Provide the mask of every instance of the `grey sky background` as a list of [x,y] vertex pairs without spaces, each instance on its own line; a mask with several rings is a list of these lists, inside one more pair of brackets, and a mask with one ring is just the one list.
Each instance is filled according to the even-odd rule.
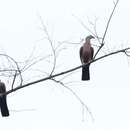
[[[8,95],[8,101],[10,112],[10,117],[6,118],[0,117],[0,129],[9,130],[7,129],[20,130],[25,130],[29,129],[34,130],[44,130],[42,129],[50,130],[54,129],[59,130],[81,130],[105,130],[116,129],[120,130],[124,129],[129,130],[130,126],[129,122],[130,118],[130,107],[129,103],[130,95],[129,79],[130,75],[130,65],[127,57],[123,54],[118,54],[99,61],[91,65],[91,80],[88,82],[80,82],[81,74],[81,70],[77,70],[73,75],[66,79],[65,82],[78,81],[68,85],[70,87],[76,92],[87,105],[93,114],[95,120],[93,124],[90,116],[84,108],[84,114],[82,114],[83,108],[79,101],[66,89],[61,86],[49,81],[37,84]],[[44,21],[50,35],[53,40],[54,45],[56,48],[58,42],[67,41],[77,43],[91,33],[84,28],[74,16],[83,21],[88,28],[93,29],[88,20],[88,19],[93,22],[97,19],[97,31],[100,37],[103,35],[105,27],[113,6],[113,0],[39,0],[0,0],[0,53],[5,53],[11,56],[18,61],[23,61],[27,59],[35,47],[33,55],[36,56],[45,56],[52,51],[48,42],[45,38],[45,35],[41,27],[39,16],[40,15]],[[130,4],[129,0],[120,0],[109,27],[105,42],[107,46],[104,48],[106,53],[125,47],[130,46],[129,36],[130,32],[129,27],[130,20],[129,16],[130,8]],[[79,58],[79,51],[80,45],[74,45],[66,43],[62,46],[66,49],[61,52],[57,62],[58,64],[55,73],[57,73],[72,68],[81,64]],[[31,71],[24,74],[24,83],[35,80],[42,77],[43,73],[35,73]],[[44,62],[33,67],[44,71],[42,72],[50,72],[52,66],[48,62]],[[5,81],[8,89],[10,88],[10,83]],[[97,41],[93,40],[93,44],[98,44]],[[101,52],[99,56],[103,55],[105,53]]]

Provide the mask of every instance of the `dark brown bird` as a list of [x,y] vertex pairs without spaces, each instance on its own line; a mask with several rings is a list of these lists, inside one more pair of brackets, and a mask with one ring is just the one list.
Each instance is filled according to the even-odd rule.
[[[93,58],[94,50],[92,46],[91,48],[91,44],[90,40],[94,38],[92,35],[90,35],[86,37],[85,42],[81,48],[80,49],[80,59],[82,64],[86,64],[90,62]],[[83,66],[82,69],[82,80],[90,80],[90,75],[89,68],[90,64]]]
[[[6,95],[2,95],[1,97],[0,95],[0,105],[1,113],[3,117],[9,116],[9,112],[7,104]],[[6,92],[6,88],[4,83],[0,81],[0,94],[5,93]]]

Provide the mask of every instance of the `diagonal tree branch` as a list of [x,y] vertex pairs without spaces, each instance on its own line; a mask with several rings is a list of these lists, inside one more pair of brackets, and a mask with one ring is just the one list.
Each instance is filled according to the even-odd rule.
[[114,3],[114,7],[111,13],[106,26],[105,31],[103,35],[103,36],[102,40],[101,45],[97,51],[94,56],[94,60],[95,59],[97,55],[104,45],[104,42],[108,29],[109,26],[113,15],[119,1],[120,0],[117,0],[115,4]]
[[[79,66],[78,66],[74,68],[61,72],[47,77],[34,81],[28,83],[17,87],[13,89],[8,91],[5,93],[1,94],[1,97],[3,95],[7,95],[13,92],[17,91],[21,89],[35,84],[38,83],[51,79],[59,76],[64,75],[68,73],[72,72],[83,67],[83,66],[88,65],[86,64],[84,64]],[[126,48],[112,52],[108,54],[102,56],[96,59],[91,60],[88,64],[96,63],[94,62],[96,62],[100,60],[108,57],[119,53],[124,53],[127,57],[126,52],[130,50],[130,47],[129,47],[127,48]]]

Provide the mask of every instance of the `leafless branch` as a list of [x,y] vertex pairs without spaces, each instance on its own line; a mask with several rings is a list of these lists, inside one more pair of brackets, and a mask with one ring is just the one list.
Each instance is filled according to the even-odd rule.
[[97,51],[94,56],[94,60],[95,58],[104,45],[104,42],[108,29],[110,23],[115,10],[119,1],[120,0],[117,0],[115,4],[114,3],[114,7],[111,13],[106,26],[105,31],[103,35],[103,36],[102,40],[101,45]]
[[130,51],[129,50],[125,50],[125,52],[126,56],[130,57]]
[[73,90],[67,86],[62,82],[59,80],[59,81],[54,79],[50,79],[52,80],[57,83],[58,83],[72,93],[75,97],[86,109],[89,114],[90,114],[92,121],[94,121],[94,117],[93,117],[92,113],[88,107],[77,94],[77,93],[73,91],[75,90]]
[[14,76],[13,81],[11,86],[13,87],[11,87],[13,91],[13,88],[15,81],[17,75],[17,71],[16,70]]
[[50,75],[52,75],[55,69],[56,65],[56,55],[55,48],[54,48],[52,40],[48,32],[47,28],[44,23],[41,16],[39,14],[40,23],[41,21],[42,28],[46,35],[49,42],[50,43],[53,54],[54,59],[53,60],[53,65]]
[[94,32],[86,26],[82,20],[77,17],[78,16],[73,15],[80,24],[88,31],[94,36],[95,36]]
[[90,61],[89,63],[78,66],[71,69],[69,69],[65,71],[52,75],[38,80],[34,81],[28,83],[17,87],[12,90],[10,90],[5,93],[1,94],[2,95],[7,95],[13,92],[17,91],[21,89],[32,85],[38,83],[48,80],[52,79],[59,76],[64,75],[68,73],[72,72],[79,69],[88,64],[92,64],[100,60],[108,57],[116,54],[121,53],[125,54],[127,53],[125,52],[130,50],[130,47],[129,47],[127,48],[126,48],[112,52],[110,53],[97,58]]
[[0,54],[0,56],[2,56],[7,57],[5,58],[12,60],[10,61],[14,61],[13,62],[16,66],[15,72],[17,70],[20,77],[20,87],[22,84],[23,80],[22,76],[21,71],[18,64],[13,58],[6,54]]
[[34,111],[38,110],[34,108],[33,108],[31,109],[23,109],[15,110],[11,110],[9,111],[16,112],[26,112],[29,111],[27,112],[31,111],[29,112]]
[[[64,49],[65,48],[60,48],[61,45],[60,44],[55,48],[53,44],[53,40],[51,38],[49,33],[48,32],[47,28],[44,23],[41,16],[39,14],[39,18],[42,26],[42,29],[46,35],[46,37],[50,44],[52,52],[52,55],[48,55],[47,58],[51,56],[53,56],[53,66],[51,72],[48,74],[46,74],[47,76],[43,78],[33,81],[30,82],[25,84],[22,84],[23,80],[22,75],[21,73],[29,68],[38,62],[42,61],[47,57],[37,58],[37,59],[30,62],[28,59],[26,62],[27,63],[21,70],[17,62],[11,57],[5,54],[0,54],[0,56],[3,56],[10,60],[17,66],[12,69],[0,69],[0,73],[1,71],[6,72],[15,72],[15,74],[13,74],[13,79],[11,89],[4,93],[0,94],[0,96],[7,95],[14,92],[26,87],[30,86],[34,84],[42,82],[48,80],[52,80],[57,83],[58,83],[65,88],[74,95],[77,100],[81,103],[90,115],[93,121],[94,119],[92,113],[89,109],[88,107],[82,100],[74,90],[69,87],[64,83],[61,81],[65,78],[69,76],[75,71],[79,69],[88,64],[92,64],[96,62],[109,56],[111,56],[122,52],[124,54],[128,57],[130,57],[130,47],[126,48],[111,52],[107,54],[104,54],[104,55],[97,58],[96,57],[103,47],[105,43],[105,38],[107,34],[108,29],[113,15],[119,1],[120,0],[118,0],[114,3],[114,7],[111,13],[106,26],[104,33],[102,38],[99,37],[97,32],[96,25],[96,19],[94,24],[89,19],[89,23],[93,25],[94,27],[94,32],[89,29],[79,18],[74,16],[81,24],[84,28],[88,30],[92,35],[96,37],[100,45],[101,46],[94,45],[99,48],[97,50],[97,51],[94,56],[93,61],[92,59],[89,63],[81,65],[75,67],[64,71],[56,74],[54,74],[54,72],[56,68],[56,64],[58,55],[60,51]],[[21,77],[19,86],[15,87],[15,88],[13,87],[15,82],[16,78],[18,75]],[[66,75],[64,77],[59,80],[56,80],[55,78],[62,75]],[[69,42],[69,43],[74,44],[80,44],[78,43],[73,43]],[[32,57],[32,53],[29,58],[30,59],[31,55]],[[65,42],[67,41],[62,41]],[[58,54],[57,52],[58,50]]]
[[37,58],[39,57],[36,58],[35,56],[34,60],[29,61],[32,62],[27,64],[22,68],[22,72],[23,72],[27,70],[36,64],[40,62],[45,60],[51,56],[53,55],[46,55],[48,56],[41,57]]

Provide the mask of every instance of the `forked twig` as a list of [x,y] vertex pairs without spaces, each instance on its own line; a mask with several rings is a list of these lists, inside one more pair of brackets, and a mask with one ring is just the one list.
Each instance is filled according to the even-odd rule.
[[94,121],[94,118],[92,113],[88,107],[76,93],[77,92],[75,92],[70,88],[63,83],[63,82],[55,80],[56,79],[50,79],[52,80],[57,83],[58,83],[65,88],[71,92],[75,97],[86,109],[89,114],[90,114],[92,121]]
[[52,49],[54,59],[53,60],[53,65],[52,69],[50,73],[50,75],[52,75],[55,69],[56,65],[56,53],[54,48],[53,43],[51,39],[47,29],[43,21],[41,16],[39,15],[40,20],[43,30],[45,33],[50,44]]
[[105,31],[103,35],[103,36],[102,40],[101,45],[97,51],[94,56],[94,60],[95,59],[97,55],[104,45],[104,42],[108,29],[110,23],[115,10],[119,1],[120,0],[117,0],[115,4],[114,3],[114,7],[111,13],[106,26]]

